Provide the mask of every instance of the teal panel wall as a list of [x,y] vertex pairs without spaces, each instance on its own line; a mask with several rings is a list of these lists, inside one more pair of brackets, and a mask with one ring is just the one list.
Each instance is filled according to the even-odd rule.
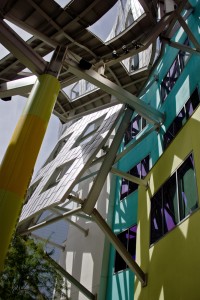
[[[166,45],[163,56],[154,69],[148,83],[149,87],[145,92],[140,95],[141,99],[152,106],[157,108],[164,112],[166,116],[165,121],[158,132],[153,132],[119,161],[118,168],[126,172],[129,170],[145,157],[150,154],[150,167],[154,165],[163,153],[162,145],[163,135],[173,120],[177,115],[196,87],[200,85],[200,72],[199,68],[200,64],[200,55],[192,55],[188,61],[186,66],[176,82],[172,90],[163,104],[161,104],[160,91],[160,85],[179,51],[179,50]],[[111,246],[110,253],[107,292],[106,300],[133,300],[134,296],[134,274],[128,269],[124,271],[114,274],[115,249]],[[116,177],[116,189],[113,224],[112,228],[116,234],[128,228],[132,225],[137,223],[137,219],[138,195],[137,191],[131,194],[122,201],[119,200],[121,183],[121,179]],[[193,13],[188,17],[187,22],[192,32],[200,43],[199,31],[200,29],[199,19],[200,11],[200,1],[196,0],[191,0],[190,2],[194,7]],[[184,42],[186,38],[186,34],[182,28],[180,29],[173,38],[173,40],[180,43]],[[133,139],[130,144],[135,142]]]

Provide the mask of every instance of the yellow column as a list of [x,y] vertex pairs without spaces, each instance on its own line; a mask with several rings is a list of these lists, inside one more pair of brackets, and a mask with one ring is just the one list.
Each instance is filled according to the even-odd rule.
[[3,268],[4,262],[13,233],[14,233],[17,222],[20,215],[26,193],[33,171],[36,160],[48,123],[51,114],[60,89],[60,85],[57,79],[51,75],[47,74],[39,76],[39,77],[35,84],[29,97],[28,101],[16,127],[5,155],[0,168],[0,272]]

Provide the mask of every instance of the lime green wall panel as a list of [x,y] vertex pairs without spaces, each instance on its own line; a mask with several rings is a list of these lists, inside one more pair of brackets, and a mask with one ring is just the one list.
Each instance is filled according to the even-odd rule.
[[153,168],[148,176],[149,180],[149,188],[147,191],[143,188],[139,188],[138,221],[139,225],[137,239],[137,261],[141,267],[148,275],[148,282],[147,287],[142,288],[140,283],[136,279],[135,299],[141,300],[170,299],[180,299],[184,300],[193,299],[191,300],[200,299],[200,287],[199,283],[200,273],[200,257],[199,253],[200,245],[200,237],[198,228],[200,228],[200,213],[199,209],[180,223],[180,224],[150,247],[150,199],[159,188],[182,163],[189,153],[193,152],[195,163],[195,167],[198,191],[200,196],[200,140],[198,134],[200,131],[200,109],[199,107],[192,117],[179,133]]

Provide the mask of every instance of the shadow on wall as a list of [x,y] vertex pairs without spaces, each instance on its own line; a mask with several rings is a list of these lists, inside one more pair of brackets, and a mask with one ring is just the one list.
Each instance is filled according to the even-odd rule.
[[135,285],[135,299],[140,300],[171,299],[178,300],[184,300],[189,299],[196,300],[200,300],[200,286],[199,282],[200,274],[200,257],[199,253],[200,245],[200,236],[198,230],[200,226],[200,211],[198,209],[184,219],[179,224],[150,247],[150,200],[155,193],[180,165],[192,151],[194,157],[198,194],[200,195],[200,164],[200,141],[197,134],[200,130],[200,109],[199,107],[192,117],[182,129],[151,171],[149,175],[150,179],[150,188],[147,192],[142,186],[139,190],[139,216],[137,258],[138,262],[144,272],[148,274],[148,285],[143,289],[136,278]]
[[[70,224],[69,234],[67,239],[65,256],[63,260],[67,271],[90,291],[94,294],[98,293],[98,288],[100,280],[102,259],[104,243],[104,235],[97,225],[95,223],[83,218],[76,217],[76,223],[83,228],[88,229],[89,227],[89,233],[87,237],[77,228]],[[107,184],[105,184],[99,200],[97,204],[97,208],[101,214],[105,217],[106,215],[106,203],[109,196],[107,192]],[[74,300],[88,300],[75,286],[72,286],[70,290],[71,294],[70,297]],[[85,183],[81,186],[82,192],[82,196],[87,195],[89,190],[89,186]]]

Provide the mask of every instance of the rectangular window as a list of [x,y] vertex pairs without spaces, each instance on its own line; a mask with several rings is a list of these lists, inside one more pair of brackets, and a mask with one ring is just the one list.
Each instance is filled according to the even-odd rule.
[[[142,179],[148,174],[149,170],[149,156],[147,156],[135,166],[130,170],[127,172],[130,174],[141,179]],[[127,179],[122,178],[122,181],[120,195],[120,200],[124,199],[127,196],[138,189],[138,184],[132,182],[127,180]]]
[[[166,75],[163,79],[161,83],[161,102],[163,103],[172,89],[180,75],[184,68],[190,56],[190,54],[184,51],[180,50],[174,61],[171,66]],[[184,45],[188,46],[190,45],[189,40],[188,38],[187,38],[184,43]]]
[[71,167],[74,162],[74,160],[71,160],[59,166],[55,169],[53,173],[50,177],[46,184],[42,190],[42,192],[43,192],[54,187],[59,184],[59,183],[67,172],[70,167]]
[[167,147],[178,133],[182,127],[190,117],[193,113],[196,108],[199,104],[200,103],[200,99],[198,89],[196,88],[188,100],[183,107],[180,112],[174,120],[166,132],[163,136],[163,146],[165,150]]
[[[120,240],[127,250],[131,255],[133,259],[134,260],[135,260],[136,254],[136,239],[137,225],[135,225],[131,227],[117,235],[118,239]],[[115,273],[124,270],[128,268],[128,267],[125,261],[121,257],[117,251],[116,250],[115,260],[114,271]]]
[[92,140],[99,127],[101,126],[104,120],[105,116],[104,114],[103,116],[102,116],[96,120],[89,123],[80,135],[76,141],[73,145],[71,149],[76,148],[74,147],[82,146],[89,142],[91,140]]
[[194,211],[198,206],[198,199],[196,182],[194,166],[193,156],[191,153],[189,156],[182,164],[173,175],[169,178],[151,199],[151,214],[150,212],[151,227],[150,244],[152,244],[158,240],[168,232],[172,230],[182,220]]
[[125,133],[124,138],[124,146],[126,146],[131,140],[135,138],[140,131],[146,126],[146,120],[139,115],[137,115],[130,123],[128,128]]

